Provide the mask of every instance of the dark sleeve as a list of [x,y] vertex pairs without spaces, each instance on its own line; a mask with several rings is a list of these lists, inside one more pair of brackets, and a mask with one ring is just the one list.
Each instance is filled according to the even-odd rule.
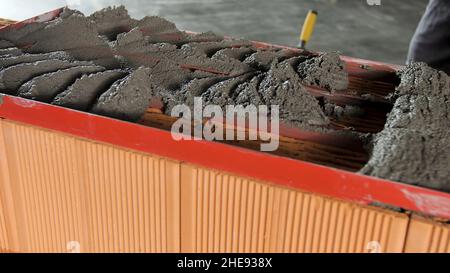
[[428,64],[432,67],[445,71],[448,74],[450,74],[450,0],[431,0],[417,28],[410,45],[407,63],[420,61]]

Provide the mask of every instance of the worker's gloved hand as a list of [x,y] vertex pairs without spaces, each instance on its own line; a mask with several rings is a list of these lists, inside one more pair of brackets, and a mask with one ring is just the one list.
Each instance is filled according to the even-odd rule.
[[450,74],[450,0],[431,0],[421,20],[410,45],[407,63],[414,62],[424,62],[428,64],[432,67],[444,71],[448,74]]

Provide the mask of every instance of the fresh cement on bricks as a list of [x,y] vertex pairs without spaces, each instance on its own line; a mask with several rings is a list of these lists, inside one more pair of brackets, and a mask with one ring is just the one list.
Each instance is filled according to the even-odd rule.
[[18,96],[45,102],[51,102],[56,95],[64,90],[79,77],[87,73],[92,73],[102,71],[106,69],[104,67],[92,65],[88,66],[82,65],[84,66],[77,66],[70,68],[60,70],[55,72],[49,73],[36,77],[29,81],[25,83],[19,88],[18,92]]
[[301,84],[301,80],[291,65],[287,62],[277,63],[275,60],[268,72],[252,72],[236,77],[229,78],[225,77],[213,77],[202,79],[194,79],[179,90],[179,95],[175,96],[181,100],[174,104],[184,103],[193,108],[193,96],[201,96],[203,101],[204,106],[211,104],[219,105],[225,110],[225,105],[241,105],[246,106],[250,104],[257,105],[265,105],[269,107],[269,111],[271,105],[279,105],[280,114],[280,118],[289,124],[303,128],[305,126],[309,127],[314,125],[321,126],[327,125],[330,122],[323,112],[317,100],[308,93]]
[[121,80],[119,80],[115,83],[104,93],[100,96],[96,104],[92,107],[91,111],[99,114],[126,120],[138,120],[148,108],[150,100],[162,93],[163,93],[160,87],[154,84],[152,80],[151,69],[142,67],[133,72],[128,76]]
[[57,52],[46,53],[42,54],[24,54],[16,56],[0,57],[0,68],[4,68],[15,65],[23,63],[29,63],[46,60],[51,59],[57,59],[62,60],[73,61],[73,59],[70,55],[65,52],[61,51]]
[[[362,109],[328,103],[323,105],[305,90],[304,85],[318,86],[332,92],[347,89],[348,77],[344,64],[337,53],[325,53],[314,56],[301,56],[288,50],[278,49],[256,49],[250,41],[224,38],[211,32],[194,34],[178,30],[174,24],[160,17],[151,16],[138,20],[131,18],[123,6],[101,10],[87,17],[79,12],[66,8],[58,18],[44,23],[32,23],[18,29],[7,28],[0,32],[0,92],[25,96],[54,103],[58,105],[131,121],[137,121],[146,111],[152,99],[161,99],[165,105],[163,110],[167,115],[175,104],[184,103],[193,108],[193,96],[201,96],[205,104],[217,104],[223,107],[228,104],[279,105],[281,121],[301,129],[326,133],[342,132],[329,129],[329,117],[339,118],[343,115],[360,115]],[[448,132],[442,132],[442,128],[448,128],[448,79],[441,73],[419,64],[415,64],[400,73],[401,82],[391,99],[395,102],[384,130],[374,137],[372,157],[362,172],[372,175],[449,191],[448,154]],[[104,71],[82,69],[103,66]],[[83,64],[79,61],[91,61]],[[73,74],[67,71],[79,71]]]
[[107,71],[83,75],[82,77],[78,79],[70,86],[67,89],[56,96],[52,103],[57,105],[79,110],[86,111],[92,106],[96,99],[116,81],[127,75],[127,71],[117,70],[109,70]]
[[[55,72],[59,70],[82,65],[89,65],[93,63],[87,62],[71,62],[62,60],[54,59],[50,59],[31,63],[25,63],[14,65],[0,71],[0,92],[8,94],[16,94],[21,86],[23,84],[35,77],[48,73]],[[51,81],[51,78],[48,79]]]
[[317,57],[313,57],[305,61],[301,62],[298,66],[298,72],[304,84],[313,86],[317,86],[328,89],[332,91],[336,91],[343,90],[347,89],[349,80],[348,79],[348,75],[345,71],[345,64],[340,60],[340,56],[336,53],[322,53]]
[[408,66],[399,72],[400,83],[391,99],[396,100],[393,109],[389,115],[383,131],[375,136],[373,144],[372,156],[367,164],[361,171],[362,173],[383,178],[450,192],[450,94],[449,89],[450,79],[445,73],[433,69],[423,63],[415,63]]
[[247,57],[243,62],[247,64],[256,69],[265,71],[269,70],[271,65],[274,60],[281,61],[285,59],[294,57],[301,58],[305,59],[305,57],[298,57],[294,55],[291,51],[280,49],[269,49],[265,50],[259,49],[257,51]]
[[95,12],[88,17],[88,19],[95,23],[99,35],[106,36],[111,41],[115,40],[118,34],[122,33],[127,32],[136,26],[138,21],[130,17],[125,7],[121,6],[115,8],[109,7],[100,11]]
[[[3,38],[13,37],[12,41],[21,44],[33,44],[27,48],[27,52],[42,53],[67,49],[67,43],[74,43],[73,47],[67,50],[68,54],[79,60],[91,59],[83,52],[84,48],[103,48],[106,40],[99,38],[101,34],[111,40],[117,39],[109,44],[114,55],[118,56],[124,66],[136,69],[142,66],[152,68],[152,82],[164,90],[160,95],[164,101],[176,101],[182,103],[183,101],[170,99],[185,91],[184,85],[193,80],[209,77],[224,77],[225,80],[251,73],[259,73],[256,69],[247,64],[244,60],[253,53],[264,52],[251,47],[251,42],[243,40],[225,40],[221,37],[211,33],[195,34],[190,34],[178,30],[173,23],[157,17],[147,17],[139,21],[132,19],[123,7],[105,9],[87,17],[76,11],[65,9],[59,18],[46,23],[41,23],[25,28],[19,35],[10,30]],[[254,79],[245,76],[249,82],[248,89],[243,81],[240,86],[235,86],[234,91],[242,90],[241,94],[234,94],[229,98],[228,103],[250,103],[271,105],[271,99],[266,95],[264,100],[255,100],[251,94],[265,93],[269,88],[268,82],[263,89],[259,90],[259,82],[264,79],[267,75],[255,75]],[[281,110],[282,116],[295,123],[300,119],[312,124],[326,124],[323,120],[318,122],[317,113],[321,113],[322,119],[324,116],[320,107],[314,99],[303,89],[298,89],[295,97],[310,98],[306,104],[300,106],[296,109],[309,109],[316,107],[315,111],[295,112],[293,107]],[[273,88],[280,90],[280,94],[272,98],[277,102],[288,102],[282,99],[282,92],[288,84],[281,85],[281,80],[272,79]],[[282,60],[287,51],[279,50],[270,50],[274,59]],[[62,31],[73,34],[67,40],[80,40],[84,42],[74,41],[64,41],[56,47],[57,42],[66,38]],[[155,43],[154,33],[164,38],[170,43]],[[189,91],[188,98],[202,93],[194,91]],[[23,57],[24,62],[33,61],[32,56]],[[214,83],[221,80],[209,79],[205,82]],[[40,41],[40,36],[50,41]],[[272,55],[267,55],[265,59],[269,59]],[[270,70],[270,60],[267,64]]]
[[144,35],[139,29],[136,28],[125,34],[120,34],[114,44],[116,54],[123,56],[127,61],[130,66],[136,67],[142,65],[151,67],[160,62],[172,63],[178,65],[182,64],[197,70],[210,71],[225,75],[238,75],[248,72],[252,69],[238,60],[224,56],[223,58],[209,58],[206,53],[194,46],[192,46],[188,43],[180,47],[176,45],[164,43],[158,43],[156,44],[149,40],[149,37]]
[[33,23],[33,25],[40,25],[31,29],[25,27],[18,30],[22,35],[13,35],[16,30],[12,28],[0,33],[1,38],[9,40],[20,47],[24,52],[31,53],[44,53],[56,51],[65,51],[76,59],[85,61],[87,60],[95,62],[97,64],[109,67],[117,67],[118,63],[111,51],[107,41],[101,38],[98,34],[95,24],[79,12],[65,8],[59,17],[49,22],[39,23]]

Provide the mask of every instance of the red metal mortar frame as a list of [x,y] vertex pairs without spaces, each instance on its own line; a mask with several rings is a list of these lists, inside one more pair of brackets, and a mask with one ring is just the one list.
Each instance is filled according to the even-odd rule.
[[[48,104],[8,95],[0,95],[0,117],[89,139],[174,159],[189,162],[207,167],[267,181],[280,185],[363,204],[378,202],[433,216],[450,219],[450,194],[433,190],[362,175],[333,168],[246,149],[216,142],[204,141],[173,140],[170,132],[154,128]],[[400,66],[392,65],[352,58],[345,56],[341,58],[347,63],[349,73],[370,79],[392,75]],[[59,9],[7,27],[20,27],[29,22],[47,21],[61,14]],[[275,47],[270,44],[255,42],[256,47]],[[371,70],[363,69],[363,65],[369,65]]]

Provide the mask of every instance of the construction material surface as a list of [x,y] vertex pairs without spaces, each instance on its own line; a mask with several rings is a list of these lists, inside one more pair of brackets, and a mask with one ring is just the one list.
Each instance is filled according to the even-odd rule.
[[[66,252],[69,242],[79,242],[79,252],[321,252],[368,252],[367,245],[369,241],[379,241],[383,252],[402,252],[410,220],[407,214],[392,212],[278,186],[273,184],[200,167],[180,161],[170,160],[146,153],[142,153],[1,119],[0,124],[0,152],[9,156],[0,158],[0,224],[0,248],[18,252]],[[27,163],[12,167],[10,163],[22,160]],[[74,176],[75,173],[83,173],[83,176]]]
[[389,115],[384,130],[375,137],[374,146],[371,158],[362,172],[367,174],[389,179],[443,190],[449,192],[450,187],[450,80],[446,74],[435,70],[422,63],[416,63],[406,67],[399,72],[401,81],[392,97],[396,99],[393,109]]
[[[0,37],[22,47],[26,53],[17,57],[7,56],[3,62],[4,74],[11,75],[18,70],[26,72],[13,84],[4,76],[2,89],[9,93],[17,93],[21,96],[47,101],[56,97],[59,93],[70,94],[71,89],[52,88],[51,94],[39,96],[38,91],[30,91],[31,86],[38,88],[35,82],[55,81],[66,73],[64,84],[68,87],[70,79],[75,82],[75,70],[56,71],[65,67],[46,68],[39,62],[32,64],[27,63],[61,50],[77,60],[90,60],[95,63],[99,64],[99,50],[102,64],[109,68],[130,68],[138,70],[130,75],[134,79],[139,75],[141,85],[135,86],[128,84],[130,91],[134,88],[141,89],[147,86],[154,90],[144,96],[145,90],[133,98],[122,95],[126,93],[125,84],[117,83],[108,90],[93,107],[93,112],[135,121],[144,114],[152,98],[160,97],[167,105],[165,112],[170,113],[170,105],[191,102],[193,97],[205,95],[205,105],[218,102],[217,97],[222,100],[221,106],[228,104],[280,105],[282,119],[297,127],[314,125],[327,126],[329,122],[318,103],[301,85],[309,84],[333,90],[341,90],[348,86],[348,77],[345,71],[345,65],[336,54],[297,57],[268,51],[265,61],[252,54],[258,51],[249,41],[224,39],[211,33],[198,34],[190,34],[178,30],[173,24],[158,17],[146,17],[139,21],[130,18],[123,7],[103,9],[89,17],[85,17],[77,11],[66,9],[55,19],[49,22],[29,24],[21,28],[7,28],[0,32]],[[98,35],[103,35],[112,40],[110,46]],[[114,66],[115,56],[120,56],[121,65]],[[217,89],[217,85],[222,85],[231,85],[224,89]],[[146,74],[138,73],[144,69],[139,66],[147,66]],[[196,82],[204,78],[202,84],[196,88]],[[114,100],[121,103],[120,108],[115,104],[111,104]],[[90,71],[79,72],[79,78]],[[243,61],[248,57],[253,57],[249,62]],[[30,72],[24,69],[29,67],[34,69]],[[31,80],[38,75],[39,79]]]
[[[450,197],[445,193],[379,179],[296,160],[289,160],[286,156],[323,164],[323,158],[329,158],[332,165],[354,157],[355,150],[283,137],[278,157],[207,141],[175,142],[169,132],[55,106],[14,96],[0,95],[0,155],[0,197],[0,251],[80,252],[176,252],[180,251],[241,252],[365,252],[370,251],[393,252],[407,251],[449,252],[448,225],[429,220],[419,220],[409,212],[399,213],[360,204],[382,203],[450,219]],[[399,117],[402,125],[428,118],[428,114],[414,120],[393,114],[391,102],[380,98],[393,93],[395,81],[380,77],[378,72],[363,79],[355,77],[355,62],[347,63],[351,70],[348,90],[331,91],[304,86],[305,91],[316,98],[321,109],[338,132],[342,132],[342,123],[356,124],[356,132],[382,130],[385,122],[378,115],[391,112],[390,117]],[[83,75],[56,97],[71,106],[71,102],[89,109],[114,82],[121,82],[136,70],[115,69]],[[152,109],[147,109],[140,123],[154,123],[156,128],[171,125],[163,119],[171,118]],[[187,92],[202,90],[221,77],[200,77],[182,86]],[[404,100],[396,111],[414,104]],[[396,104],[400,102],[397,95],[390,99]],[[337,197],[342,200],[324,197],[318,193]],[[269,76],[271,64],[262,74]],[[328,135],[323,130],[315,139]],[[377,114],[369,119],[363,119],[368,114]],[[248,148],[253,142],[241,145]],[[397,120],[387,124],[400,124]],[[208,168],[186,163],[192,162]],[[364,153],[357,159],[367,157]]]
[[69,87],[63,92],[57,95],[53,101],[54,104],[74,109],[86,111],[102,93],[106,89],[111,86],[114,82],[127,75],[127,71],[117,70],[109,70],[107,71],[84,75],[78,79]]
[[[222,106],[229,104],[279,105],[283,125],[307,134],[317,133],[318,138],[310,137],[307,145],[316,144],[323,138],[329,147],[339,146],[342,138],[357,145],[345,146],[357,154],[359,146],[373,147],[372,158],[362,172],[373,175],[448,191],[448,172],[445,164],[448,160],[446,131],[440,131],[442,119],[434,118],[426,123],[439,129],[420,132],[422,142],[414,140],[414,130],[410,127],[405,135],[393,125],[397,119],[405,120],[397,111],[405,108],[405,88],[416,90],[435,88],[431,93],[439,99],[431,101],[437,103],[448,86],[448,78],[431,69],[415,75],[413,81],[406,83],[414,72],[400,72],[400,81],[395,77],[378,81],[364,82],[349,74],[345,63],[337,53],[316,54],[290,50],[257,48],[249,41],[224,38],[212,33],[192,34],[178,30],[173,24],[159,17],[146,17],[138,21],[130,18],[123,7],[105,9],[87,17],[76,11],[64,9],[58,17],[48,22],[26,24],[19,28],[8,28],[0,30],[0,38],[11,42],[16,47],[5,47],[2,51],[4,65],[0,79],[2,92],[66,105],[60,101],[62,97],[70,97],[78,81],[99,70],[81,72],[76,75],[67,71],[78,71],[75,67],[95,64],[104,66],[109,71],[126,70],[130,73],[93,89],[86,99],[71,107],[131,121],[139,121],[144,117],[152,101],[160,100],[162,106],[160,110],[168,114],[174,105],[182,103],[191,104],[194,96],[202,96],[205,105],[212,103]],[[26,54],[48,54],[55,51],[63,51],[76,61],[53,59],[38,61]],[[442,81],[436,90],[434,85],[424,87],[422,83],[428,79],[428,73],[441,75]],[[425,163],[409,148],[411,143],[435,156],[426,156]],[[45,86],[45,81],[54,81],[57,86],[50,93],[40,94],[38,85]],[[405,152],[409,161],[413,160],[422,176],[410,172],[404,164]],[[433,116],[448,115],[447,99],[444,105],[436,109]],[[348,166],[355,156],[342,162],[334,161],[331,165]],[[368,133],[379,133],[384,127],[372,146]],[[421,94],[406,101],[419,104]],[[360,163],[352,168],[356,170],[364,165]],[[428,139],[427,145],[420,145]],[[384,124],[388,113],[388,123]],[[327,164],[325,159],[319,162]]]

